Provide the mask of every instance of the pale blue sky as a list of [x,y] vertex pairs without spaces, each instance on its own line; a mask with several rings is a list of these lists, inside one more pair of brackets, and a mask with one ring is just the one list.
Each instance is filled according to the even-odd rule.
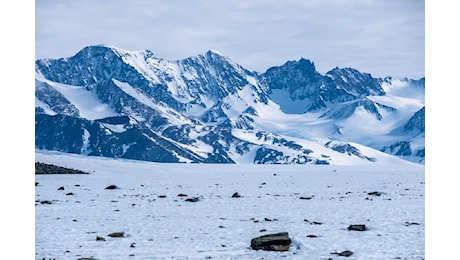
[[123,49],[132,50],[149,49],[158,57],[170,60],[181,59],[199,54],[211,49],[217,50],[248,69],[263,72],[271,66],[278,66],[289,60],[297,60],[302,57],[313,60],[319,72],[324,73],[335,67],[352,67],[377,77],[385,76],[419,78],[425,76],[425,2],[421,0],[280,0],[177,0],[173,1],[157,0],[78,0],[35,0],[35,58],[54,58],[69,57],[88,45],[102,44],[113,45]]

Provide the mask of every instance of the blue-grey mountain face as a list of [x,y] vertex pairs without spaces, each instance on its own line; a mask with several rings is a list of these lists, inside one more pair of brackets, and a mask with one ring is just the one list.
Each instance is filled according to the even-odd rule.
[[[290,164],[333,164],[337,161],[360,161],[373,162],[379,160],[361,151],[355,144],[359,144],[412,161],[424,163],[424,103],[408,106],[398,106],[397,100],[401,95],[407,99],[406,89],[413,88],[424,96],[424,80],[394,80],[390,78],[378,79],[350,68],[336,68],[323,75],[316,71],[314,64],[309,60],[289,61],[280,66],[270,68],[264,73],[249,71],[221,54],[212,51],[182,60],[170,61],[155,57],[151,51],[128,51],[108,46],[88,46],[70,58],[36,60],[36,72],[35,145],[37,149],[55,150],[72,153],[163,162]],[[363,117],[371,125],[357,124]],[[373,127],[384,130],[372,131]]]
[[424,134],[425,132],[425,107],[423,107],[412,116],[409,120],[403,127],[404,134],[405,133],[412,133],[415,135]]
[[[317,72],[314,64],[310,61],[302,58],[298,61],[287,61],[284,65],[277,67],[273,67],[269,69],[261,75],[262,80],[269,88],[269,93],[273,94],[274,91],[279,90],[287,92],[291,100],[301,100],[305,105],[301,113],[318,110],[322,108],[326,108],[328,103],[349,101],[354,99],[355,97],[336,85],[335,85],[332,77],[323,76]],[[271,94],[271,98],[274,98],[275,102],[277,101],[275,96]]]

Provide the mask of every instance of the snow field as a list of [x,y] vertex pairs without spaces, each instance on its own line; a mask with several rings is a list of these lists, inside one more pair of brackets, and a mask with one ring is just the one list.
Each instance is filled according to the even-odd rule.
[[[86,257],[101,259],[239,259],[337,259],[344,258],[330,253],[351,250],[353,254],[350,259],[424,259],[425,228],[424,205],[425,198],[424,167],[416,165],[377,167],[349,166],[225,165],[203,164],[166,164],[37,152],[36,161],[89,171],[90,175],[37,175],[35,218],[36,258],[76,259]],[[250,240],[259,235],[288,231],[292,242],[289,252],[254,251],[250,249]],[[350,224],[365,224],[368,230],[360,232],[346,230]],[[107,235],[114,232],[124,232],[125,236],[121,238],[112,238]],[[107,185],[118,185],[118,189],[106,190]],[[200,199],[195,202],[188,202],[184,200],[196,197]],[[236,191],[240,194],[241,198],[231,198]],[[367,194],[375,191],[380,192],[380,196]],[[95,241],[98,236],[106,241]],[[48,200],[52,204],[41,204]]]

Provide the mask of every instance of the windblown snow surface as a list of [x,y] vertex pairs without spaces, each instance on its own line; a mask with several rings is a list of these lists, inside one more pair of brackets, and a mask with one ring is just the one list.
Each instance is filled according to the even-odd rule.
[[[396,158],[394,162],[376,163],[349,166],[317,165],[267,165],[167,164],[65,154],[36,150],[35,161],[88,171],[86,175],[36,175],[35,200],[35,259],[78,259],[83,258],[108,259],[333,259],[425,259],[425,166],[405,162]],[[292,241],[289,251],[283,252],[257,251],[250,248],[251,239],[259,236],[279,232],[288,232]],[[367,231],[349,231],[348,227],[353,224],[365,224]],[[114,238],[108,235],[115,232],[123,232],[124,237]],[[346,250],[354,253],[348,257],[337,255]],[[118,189],[104,189],[110,185],[116,185]],[[197,202],[187,202],[188,198],[198,198]],[[238,198],[231,197],[236,192],[242,196]]]

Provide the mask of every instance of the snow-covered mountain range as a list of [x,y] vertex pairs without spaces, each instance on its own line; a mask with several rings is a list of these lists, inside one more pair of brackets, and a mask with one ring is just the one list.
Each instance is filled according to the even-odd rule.
[[87,46],[70,58],[36,60],[35,109],[35,149],[51,150],[88,155],[162,162],[289,164],[335,164],[340,165],[370,163],[396,156],[412,162],[424,164],[425,138],[425,79],[411,79],[375,78],[370,75],[351,68],[335,68],[323,75],[317,71],[313,62],[303,58],[270,68],[263,73],[248,70],[215,50],[181,60],[171,61],[157,57],[150,51],[129,51],[111,46]]

